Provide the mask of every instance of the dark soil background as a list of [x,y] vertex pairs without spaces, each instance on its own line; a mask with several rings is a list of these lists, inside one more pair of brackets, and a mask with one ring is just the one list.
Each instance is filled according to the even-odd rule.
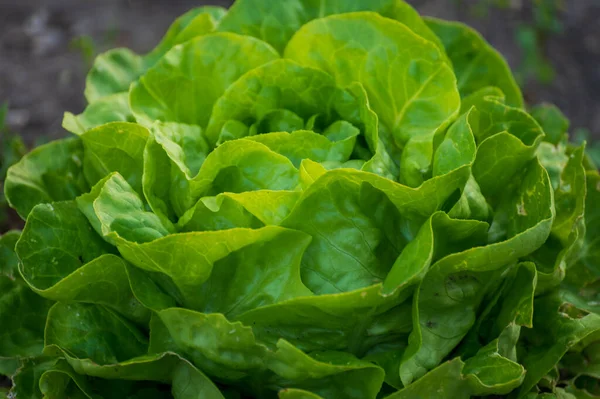
[[[170,24],[176,17],[194,6],[208,4],[231,5],[229,0],[0,0],[0,104],[8,100],[10,108],[7,120],[11,130],[21,133],[28,144],[43,142],[67,134],[61,127],[63,111],[81,112],[85,105],[83,93],[85,75],[88,67],[83,51],[77,48],[77,42],[88,43],[87,50],[98,52],[112,47],[127,46],[138,52],[148,51],[158,42]],[[600,0],[563,0],[563,8],[558,16],[563,26],[562,32],[548,36],[541,50],[548,58],[555,71],[555,79],[547,85],[530,78],[524,85],[525,97],[530,104],[546,101],[556,103],[571,120],[573,128],[588,128],[594,138],[600,138]],[[504,55],[515,70],[522,65],[524,54],[515,37],[518,27],[533,22],[532,3],[541,0],[505,0],[508,9],[490,8],[487,16],[475,15],[474,10],[483,3],[497,0],[409,0],[422,14],[463,21],[473,26]]]

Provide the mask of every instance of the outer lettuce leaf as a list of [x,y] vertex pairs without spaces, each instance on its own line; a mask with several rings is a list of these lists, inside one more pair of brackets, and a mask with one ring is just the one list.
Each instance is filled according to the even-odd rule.
[[[84,371],[88,376],[79,373],[69,363],[76,363],[75,359],[66,355],[68,360],[46,357],[26,362],[14,379],[14,384],[11,395],[36,399],[65,398],[90,399],[105,398],[128,399],[165,399],[169,398],[182,399],[194,399],[199,397],[211,399],[224,399],[217,387],[201,372],[187,361],[172,352],[158,355],[142,357],[131,361],[103,366],[90,364]],[[55,347],[49,347],[48,352],[64,355]],[[170,389],[163,382],[172,383]],[[147,381],[153,379],[158,382]]]
[[[338,83],[345,87],[356,80],[363,85],[369,97],[369,101],[390,138],[388,146],[395,146],[403,150],[400,159],[393,159],[400,167],[400,181],[412,186],[419,186],[430,172],[433,150],[433,140],[436,133],[441,133],[456,116],[460,107],[460,102],[455,77],[438,47],[416,35],[404,25],[373,13],[352,13],[323,18],[310,22],[299,29],[286,47],[285,56],[305,65],[321,69],[333,75]],[[336,53],[336,59],[331,58],[332,53]]]
[[22,268],[24,277],[31,283],[42,289],[50,287],[78,268],[101,255],[111,252],[110,246],[94,233],[84,216],[78,212],[76,204],[72,201],[66,201],[49,204],[42,204],[35,207],[32,211],[16,249],[19,259],[23,264]]
[[307,355],[284,340],[280,340],[277,344],[277,349],[269,360],[269,368],[277,375],[271,380],[274,386],[284,388],[291,387],[309,390],[323,397],[369,398],[376,398],[384,376],[383,370],[377,366],[370,363],[356,359],[351,354],[343,352],[318,352]]
[[236,381],[244,378],[253,373],[258,373],[266,368],[264,362],[268,351],[267,347],[259,343],[255,339],[251,328],[238,323],[231,323],[221,313],[205,314],[179,308],[171,308],[159,311],[159,317],[164,324],[176,345],[189,356],[193,363],[204,370],[210,375],[226,381]]
[[315,0],[294,0],[290,3],[272,3],[265,0],[239,0],[231,7],[217,30],[233,32],[256,37],[268,42],[280,52],[284,50],[287,43],[296,31],[313,19],[320,18],[330,15],[362,11],[372,11],[377,12],[388,18],[396,19],[421,36],[441,47],[439,40],[427,27],[416,11],[404,1],[398,0],[355,0],[340,2],[326,2]]
[[[297,298],[274,305],[255,309],[240,315],[238,319],[252,325],[255,332],[261,339],[270,342],[276,342],[279,337],[283,337],[304,350],[317,350],[330,349],[347,350],[356,354],[362,354],[370,347],[380,342],[386,342],[390,336],[405,336],[410,332],[411,316],[410,305],[402,303],[411,292],[410,288],[422,278],[432,257],[423,235],[421,231],[418,236],[406,247],[394,265],[385,283],[391,285],[391,290],[378,284],[348,292]],[[435,220],[444,222],[440,235],[450,237],[447,243],[441,244],[436,256],[473,245],[473,238],[485,228],[485,223],[469,221],[451,221],[441,213],[435,215]],[[411,275],[409,269],[418,268],[412,264],[417,264],[424,268]],[[317,235],[313,240],[322,238]],[[334,236],[330,242],[338,239]],[[305,277],[307,284],[311,281]]]
[[538,122],[542,127],[546,135],[545,140],[553,144],[557,145],[566,138],[566,134],[569,129],[570,123],[569,121],[555,105],[544,103],[531,108],[530,113]]
[[[167,395],[164,393],[160,393],[155,387],[149,386],[144,387],[138,386],[135,383],[115,380],[104,381],[99,379],[91,379],[76,373],[65,360],[59,360],[54,363],[49,362],[33,365],[34,373],[44,371],[40,378],[39,387],[33,386],[29,397],[36,398],[41,394],[46,398],[58,398],[62,397],[91,399],[99,397],[114,397],[118,398],[131,397],[138,397],[141,395],[152,398],[161,398]],[[17,395],[22,392],[23,387],[17,385],[15,391]],[[24,369],[21,373],[27,373],[32,371]]]
[[179,44],[183,43],[196,37],[204,35],[214,30],[226,13],[224,8],[216,6],[202,6],[190,10],[175,20],[171,25],[161,41],[153,50],[144,57],[144,61],[147,66],[155,65],[169,50]]
[[554,293],[538,298],[535,304],[534,325],[534,331],[527,331],[525,337],[528,344],[527,353],[522,362],[528,371],[524,382],[514,397],[523,398],[534,386],[563,356],[570,348],[589,337],[597,337],[600,330],[600,316],[595,313],[588,314],[580,310],[572,304],[564,300]]
[[[137,79],[144,71],[144,63],[142,57],[125,48],[116,48],[108,51],[100,55],[95,59],[92,67],[86,78],[86,85],[84,93],[88,103],[92,104],[110,95],[126,92],[128,90],[130,83]],[[91,114],[93,108],[91,108],[83,114],[87,113]]]
[[324,397],[375,398],[384,376],[381,369],[369,363],[358,360],[348,353],[338,352],[329,352],[315,353],[310,357],[286,341],[280,340],[273,350],[259,343],[252,334],[252,329],[239,323],[230,323],[222,315],[198,313],[181,309],[174,308],[161,311],[159,315],[175,341],[193,360],[196,365],[205,369],[210,374],[225,380],[236,381],[246,378],[252,378],[252,374],[264,370],[268,375],[266,385],[254,385],[255,395],[262,398],[267,389],[295,388],[306,389]]
[[[189,307],[209,312],[218,312],[232,317],[249,309],[274,303],[293,297],[311,294],[300,281],[298,268],[301,255],[309,238],[299,233],[275,227],[266,227],[258,230],[234,229],[224,232],[188,233],[173,236],[171,240],[162,239],[149,244],[138,246],[124,244],[121,250],[125,257],[130,258],[135,265],[154,272],[141,257],[150,255],[166,246],[192,240],[205,247],[205,249],[197,248],[196,260],[185,265],[178,266],[176,257],[163,264],[161,271],[172,279],[181,294],[181,301]],[[274,250],[268,250],[269,245],[287,249],[287,253],[278,255],[274,254]],[[188,273],[185,281],[186,269],[194,270],[197,275],[192,279]],[[215,251],[214,245],[222,246],[221,251]],[[242,265],[241,259],[246,259]],[[252,284],[247,283],[251,278]],[[267,258],[272,260],[266,263]]]
[[[222,398],[217,388],[198,370],[174,353],[162,353],[146,355],[147,341],[134,327],[104,307],[95,305],[75,304],[66,305],[58,304],[50,310],[45,340],[46,346],[45,351],[46,355],[63,356],[76,374],[72,375],[75,379],[77,374],[102,378],[117,379],[112,387],[102,387],[98,379],[85,379],[89,383],[89,389],[104,391],[103,398],[107,395],[130,394],[140,389],[134,384],[119,380],[171,382],[174,398],[193,398],[202,393],[209,398]],[[153,389],[153,384],[145,384],[144,392],[149,395],[158,395],[160,390]],[[44,389],[43,376],[40,387]]]
[[16,251],[22,264],[23,276],[32,284],[41,289],[49,288],[85,264],[95,259],[101,255],[113,252],[110,246],[103,241],[93,230],[83,215],[78,211],[77,206],[72,200],[50,204],[42,204],[35,207],[31,213],[22,235],[16,247]]
[[[512,210],[511,223],[508,228],[508,236],[505,241],[470,249],[460,253],[448,255],[431,266],[414,297],[414,328],[409,339],[409,345],[403,356],[400,374],[403,384],[408,384],[422,376],[430,369],[436,366],[462,339],[475,322],[476,312],[484,296],[501,273],[520,257],[527,255],[541,246],[548,237],[554,217],[554,212],[550,182],[544,169],[534,159],[523,177],[520,186],[507,201],[507,207]],[[521,208],[527,211],[518,213]]]
[[367,348],[379,342],[385,342],[392,337],[405,337],[411,329],[410,306],[401,302],[406,299],[397,295],[385,297],[380,295],[381,283],[365,288],[350,292],[322,295],[300,297],[248,311],[235,318],[246,324],[252,325],[253,331],[261,341],[274,345],[281,338],[285,339],[305,351],[344,350],[361,356]]
[[[556,217],[552,227],[552,232],[549,239],[541,249],[530,255],[536,262],[540,271],[540,284],[539,291],[544,291],[559,284],[565,276],[566,272],[577,260],[580,255],[586,228],[584,216],[586,200],[586,177],[583,165],[584,147],[580,146],[568,155],[568,161],[561,172],[554,192],[556,212]],[[590,204],[589,211],[593,211],[597,204]]]
[[49,311],[44,340],[46,346],[56,345],[70,355],[77,358],[85,359],[89,358],[95,363],[102,365],[124,361],[144,354],[147,349],[147,339],[131,324],[107,308],[100,305],[77,303],[68,304],[62,303],[56,303]]
[[127,262],[111,253],[116,252],[98,236],[73,202],[61,202],[47,205],[39,205],[33,209],[16,248],[21,261],[20,270],[21,274],[31,289],[40,296],[55,301],[69,302],[73,301],[100,304],[110,307],[133,321],[140,323],[147,322],[149,317],[148,311],[136,300],[131,291],[126,272]]
[[577,254],[577,261],[567,269],[566,276],[566,284],[578,291],[578,295],[583,294],[584,298],[589,296],[593,297],[596,293],[596,289],[597,283],[600,279],[600,249],[598,243],[600,235],[599,225],[600,215],[600,207],[597,206],[600,202],[600,176],[597,170],[587,170],[585,175],[586,179],[585,220],[585,236],[582,244]]
[[524,371],[520,365],[500,356],[495,351],[490,354],[486,353],[477,356],[489,356],[483,362],[485,369],[479,370],[469,369],[469,363],[465,364],[459,357],[442,364],[411,385],[393,394],[386,397],[386,399],[406,399],[410,398],[421,399],[432,398],[451,399],[468,399],[475,396],[482,396],[493,394],[509,392],[521,383]]
[[0,290],[2,294],[0,298],[0,341],[0,375],[12,375],[17,369],[20,359],[40,355],[43,347],[43,334],[47,313],[51,303],[30,290],[19,274],[18,269],[18,260],[14,251],[20,232],[12,231],[0,236]]
[[285,388],[279,392],[279,398],[282,399],[321,399],[322,397],[311,392],[303,390],[293,388],[289,389]]
[[34,206],[38,204],[73,199],[78,195],[89,190],[88,185],[84,178],[82,170],[83,149],[80,139],[70,138],[52,142],[41,146],[30,152],[8,170],[4,187],[4,191],[9,204],[25,219]]
[[126,271],[127,264],[123,259],[110,254],[99,257],[81,267],[52,286],[43,290],[30,286],[37,294],[53,300],[65,302],[73,301],[100,304],[112,308],[121,314],[135,322],[144,323],[148,321],[149,317],[148,311],[144,308],[132,294],[128,281]]
[[459,347],[462,357],[468,357],[474,355],[485,343],[493,341],[504,334],[515,334],[516,339],[503,349],[506,357],[514,361],[517,361],[516,341],[519,337],[520,327],[533,327],[534,296],[537,285],[537,272],[533,263],[521,263],[511,270],[502,284],[493,294],[488,297],[488,304],[478,317],[477,321]]
[[147,56],[140,56],[124,48],[114,49],[102,54],[96,58],[92,67],[86,78],[85,96],[88,102],[92,104],[112,94],[127,92],[131,83],[138,79],[146,70],[156,64],[164,55],[169,50],[176,45],[199,36],[206,34],[214,30],[218,21],[222,18],[225,10],[219,7],[209,6],[195,8],[181,16],[172,24],[160,43]]
[[511,107],[523,108],[523,97],[506,61],[494,48],[489,45],[481,35],[471,28],[461,23],[445,21],[434,18],[426,18],[425,20],[428,26],[439,38],[442,42],[450,59],[458,81],[458,88],[463,98],[487,86],[494,86],[500,89],[506,98],[506,103]]

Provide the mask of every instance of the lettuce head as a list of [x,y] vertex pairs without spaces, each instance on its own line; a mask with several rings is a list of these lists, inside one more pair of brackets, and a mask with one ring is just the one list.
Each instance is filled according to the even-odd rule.
[[9,169],[4,188],[7,200],[26,222],[23,232],[8,232],[0,238],[0,373],[13,379],[0,397],[47,399],[205,398],[359,399],[464,398],[487,396],[515,398],[588,398],[600,396],[600,174],[581,146],[568,142],[568,120],[551,104],[528,108],[506,62],[478,33],[463,24],[421,17],[403,0],[239,0],[229,9],[200,6],[177,19],[154,50],[142,56],[121,47],[98,56],[86,80],[87,107],[79,116],[66,112],[63,125],[73,136],[38,147]]

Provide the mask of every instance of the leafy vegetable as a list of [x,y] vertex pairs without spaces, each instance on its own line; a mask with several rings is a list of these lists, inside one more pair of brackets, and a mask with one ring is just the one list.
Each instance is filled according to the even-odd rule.
[[525,111],[521,94],[505,61],[479,34],[462,24],[422,18],[403,0],[294,1],[240,0],[228,11],[210,6],[194,9],[176,20],[156,49],[142,56],[120,48],[98,56],[86,80],[87,109],[80,115],[65,114],[64,127],[76,135],[34,149],[8,170],[5,197],[27,223],[22,232],[11,231],[0,238],[0,373],[12,377],[13,387],[0,395],[33,398],[283,398],[287,399],[464,398],[492,395],[513,398],[594,397],[600,395],[600,245],[600,177],[583,144],[576,146],[568,141],[568,122],[555,107],[544,105]]

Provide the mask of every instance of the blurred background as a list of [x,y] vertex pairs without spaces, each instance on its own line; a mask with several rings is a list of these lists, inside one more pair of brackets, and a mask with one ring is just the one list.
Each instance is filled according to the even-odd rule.
[[[147,52],[158,42],[172,21],[178,16],[194,6],[212,4],[228,7],[233,2],[228,0],[0,0],[0,184],[6,166],[28,148],[65,135],[61,123],[64,111],[79,113],[85,108],[83,92],[86,73],[96,55],[112,47],[128,47],[139,53]],[[408,0],[421,14],[466,22],[480,31],[484,37],[506,57],[522,88],[528,104],[551,102],[559,106],[571,121],[571,133],[578,141],[585,137],[600,140],[600,22],[600,0]],[[0,214],[0,231],[18,224],[13,216],[3,218]]]

